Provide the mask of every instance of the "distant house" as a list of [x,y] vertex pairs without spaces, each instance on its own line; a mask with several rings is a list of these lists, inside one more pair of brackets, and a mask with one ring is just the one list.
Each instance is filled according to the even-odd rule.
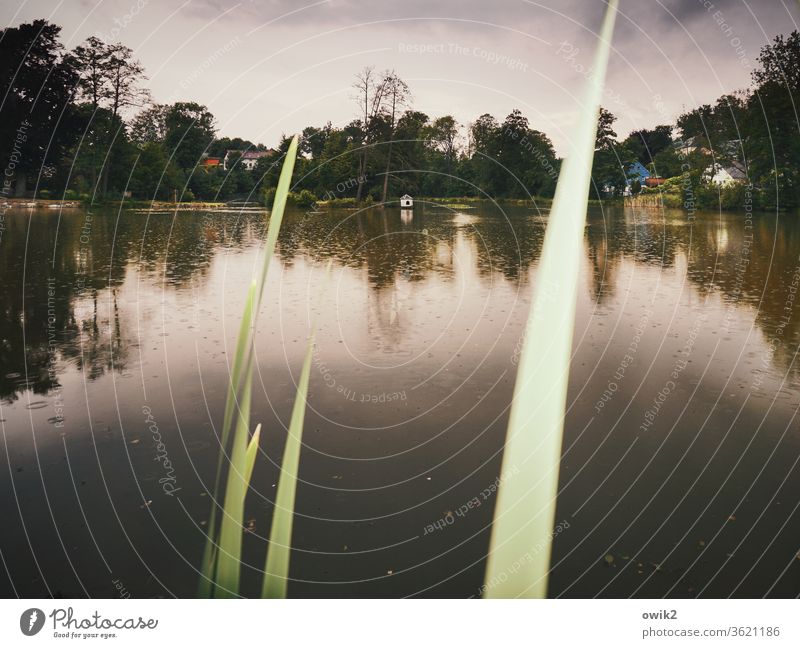
[[637,161],[628,166],[626,173],[626,186],[623,192],[623,195],[631,195],[633,183],[638,181],[640,187],[645,186],[647,181],[651,175],[645,166],[641,162]]
[[216,157],[205,157],[201,162],[201,166],[206,169],[218,167],[222,164],[222,158]]
[[743,143],[741,139],[733,139],[716,143],[712,145],[704,138],[700,136],[694,136],[684,140],[677,140],[674,145],[683,155],[688,155],[695,152],[699,152],[705,155],[723,155],[727,157],[735,159],[741,156],[743,148]]
[[675,143],[675,147],[684,155],[688,155],[697,151],[708,155],[713,154],[711,150],[705,146],[706,142],[701,138],[697,136],[693,136],[685,140],[678,139]]
[[628,166],[626,174],[628,179],[627,183],[629,187],[632,182],[638,180],[641,186],[645,186],[647,178],[650,178],[651,174],[641,162],[637,161]]
[[651,177],[646,178],[645,185],[646,187],[651,188],[659,186],[664,183],[666,179],[659,177],[653,176],[649,176]]
[[274,150],[270,149],[265,151],[255,150],[249,150],[245,151],[237,150],[227,150],[223,162],[223,169],[228,171],[232,167],[233,159],[239,157],[239,164],[247,170],[252,171],[256,167],[258,160],[274,153]]
[[411,196],[407,194],[405,194],[401,197],[400,202],[401,208],[413,208],[413,200]]
[[734,161],[730,165],[712,164],[705,171],[705,175],[710,178],[711,183],[720,186],[724,186],[747,182],[748,178],[746,168],[741,163]]

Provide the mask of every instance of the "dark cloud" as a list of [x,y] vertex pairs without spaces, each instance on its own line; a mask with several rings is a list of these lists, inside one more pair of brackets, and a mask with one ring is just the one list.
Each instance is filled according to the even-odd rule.
[[[565,141],[592,55],[606,3],[600,0],[336,0],[320,3],[314,0],[149,0],[118,37],[135,49],[148,70],[154,95],[162,101],[190,98],[210,105],[228,131],[255,139],[264,127],[264,113],[275,116],[262,139],[273,141],[279,134],[331,119],[342,124],[353,117],[348,91],[354,72],[365,65],[396,69],[411,82],[417,108],[435,115],[450,112],[464,123],[489,110],[499,118],[520,107],[560,145]],[[608,107],[619,116],[618,132],[672,122],[681,111],[748,85],[761,48],[777,35],[795,29],[796,4],[784,0],[622,0],[607,80],[611,96],[621,99]],[[51,19],[64,27],[63,36],[73,45],[92,33],[108,33],[138,0],[79,0],[59,4]],[[49,15],[55,10],[50,0],[30,0],[18,11],[9,3],[0,3],[0,14],[7,24]],[[407,54],[400,46],[406,43],[459,45],[469,56]],[[274,84],[294,99],[283,106],[277,94],[262,97],[255,90]],[[490,54],[518,61],[525,71],[491,63]],[[176,94],[188,77],[193,80],[189,92]],[[559,53],[559,45],[566,40],[573,57]],[[331,96],[331,100],[315,101],[316,96]]]

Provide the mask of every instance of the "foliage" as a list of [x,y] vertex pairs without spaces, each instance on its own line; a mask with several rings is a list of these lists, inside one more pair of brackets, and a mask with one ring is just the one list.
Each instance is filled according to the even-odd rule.
[[[193,196],[201,200],[259,200],[277,185],[281,162],[291,142],[286,136],[272,149],[244,138],[217,135],[214,114],[197,102],[150,104],[144,69],[127,46],[92,36],[69,52],[59,42],[60,28],[43,19],[2,30],[0,45],[0,89],[6,97],[0,110],[0,155],[15,162],[11,180],[18,195],[45,190],[59,196],[69,189],[96,198],[119,199],[127,189],[137,198]],[[394,71],[365,68],[354,79],[356,118],[344,125],[306,126],[300,138],[296,182],[291,191],[304,207],[313,203],[310,194],[327,202],[348,199],[381,201],[405,193],[435,197],[483,197],[518,199],[553,196],[561,164],[549,138],[516,109],[500,121],[488,113],[462,125],[451,115],[429,116],[413,108],[410,88]],[[746,165],[754,206],[800,207],[800,139],[795,110],[800,100],[800,33],[779,36],[761,50],[750,88],[729,93],[680,115],[674,125],[664,124],[637,130],[620,139],[615,129],[616,116],[604,108],[599,113],[593,172],[595,195],[600,198],[618,197],[626,187],[628,165],[637,160],[663,179],[695,173],[698,194],[712,201],[707,206],[721,205],[703,172],[713,163]],[[235,162],[236,155],[246,151],[263,151],[252,171]],[[222,158],[230,151],[228,168],[206,164],[206,157]]]
[[166,109],[164,120],[164,142],[167,148],[171,153],[179,167],[183,169],[193,169],[201,160],[203,155],[214,140],[215,132],[214,116],[204,106],[194,102],[177,102]]
[[0,94],[3,98],[0,110],[0,154],[6,167],[4,181],[8,179],[10,171],[16,184],[16,193],[21,196],[27,189],[28,176],[56,163],[69,148],[75,135],[68,124],[61,124],[62,113],[71,107],[78,74],[70,57],[65,56],[58,39],[61,28],[44,20],[36,21],[0,31]]

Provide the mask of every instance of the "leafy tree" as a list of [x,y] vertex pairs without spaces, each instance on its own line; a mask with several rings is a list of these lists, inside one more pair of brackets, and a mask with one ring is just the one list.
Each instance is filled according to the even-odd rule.
[[594,160],[592,172],[592,179],[599,198],[606,196],[612,197],[621,195],[627,184],[627,167],[636,159],[631,151],[617,141],[617,135],[614,130],[613,125],[617,118],[609,111],[601,107],[599,115]]
[[227,151],[232,150],[242,151],[251,150],[266,150],[265,146],[261,144],[255,144],[248,140],[237,137],[233,138],[227,137],[222,137],[213,141],[209,146],[207,151],[210,157],[224,157]]
[[324,127],[320,128],[309,126],[303,129],[299,145],[300,152],[312,158],[320,158],[324,149],[326,141],[332,130],[332,126],[329,121]]
[[62,116],[71,109],[77,78],[72,60],[64,55],[58,39],[60,27],[41,19],[36,21],[0,31],[0,135],[0,152],[7,174],[12,174],[17,196],[26,194],[28,175],[37,172],[41,173],[58,162],[78,134],[60,124]]
[[216,130],[214,117],[205,106],[195,102],[177,102],[167,108],[164,120],[165,130],[164,142],[166,149],[174,158],[179,168],[186,170],[191,170],[199,163],[203,154],[213,142]]
[[480,189],[492,195],[496,194],[496,189],[504,174],[499,164],[500,140],[501,130],[497,121],[492,115],[484,114],[475,120],[469,129],[470,135],[470,162],[467,172],[472,182]]
[[643,129],[631,132],[623,143],[635,158],[644,165],[650,164],[659,153],[671,147],[672,143],[672,126],[668,125],[660,125],[652,129]]
[[[95,114],[101,107],[109,109],[110,117],[101,119],[101,123],[108,128],[104,145],[109,151],[119,141],[125,143],[125,130],[122,120],[124,112],[129,108],[144,105],[149,99],[149,91],[142,85],[146,79],[143,66],[134,56],[132,50],[121,43],[107,44],[99,38],[92,36],[82,45],[75,48],[70,57],[80,74],[80,89],[82,98],[89,103]],[[100,179],[102,196],[107,195],[112,163],[117,157],[107,153],[104,157]]]
[[154,104],[136,115],[130,125],[130,140],[138,144],[151,143],[164,143],[166,138],[167,131],[166,120],[169,106],[162,104]]
[[402,171],[395,180],[399,193],[419,194],[422,190],[423,182],[422,171],[426,169],[428,164],[428,150],[426,144],[426,138],[428,134],[429,119],[427,115],[419,111],[407,110],[398,121],[395,136],[396,140],[394,146],[397,170]]
[[751,178],[755,178],[775,199],[769,198],[769,202],[778,206],[793,207],[800,205],[800,135],[797,117],[797,107],[800,102],[800,34],[794,30],[788,37],[777,36],[771,44],[762,48],[759,58],[760,68],[753,71],[753,81],[758,85],[748,101],[748,117],[746,129],[749,135],[746,150]]
[[614,148],[617,144],[617,134],[613,128],[613,123],[617,120],[616,116],[606,109],[601,106],[599,114],[596,136],[596,141],[595,150],[605,150]]
[[130,179],[129,188],[136,197],[151,199],[171,200],[177,193],[183,185],[180,171],[170,159],[163,145],[157,142],[147,142],[141,146],[138,156],[138,160]]

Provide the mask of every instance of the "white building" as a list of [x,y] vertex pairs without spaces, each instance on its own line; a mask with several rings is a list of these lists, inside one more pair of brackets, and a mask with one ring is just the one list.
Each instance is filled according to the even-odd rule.
[[233,161],[238,155],[239,159],[239,164],[248,171],[254,170],[259,159],[275,152],[272,150],[263,151],[255,150],[249,150],[243,152],[239,150],[227,150],[223,159],[223,169],[227,171],[232,167]]
[[739,183],[745,183],[748,179],[746,169],[740,162],[734,162],[726,166],[719,164],[714,164],[708,167],[705,172],[713,184],[720,186],[724,186]]

